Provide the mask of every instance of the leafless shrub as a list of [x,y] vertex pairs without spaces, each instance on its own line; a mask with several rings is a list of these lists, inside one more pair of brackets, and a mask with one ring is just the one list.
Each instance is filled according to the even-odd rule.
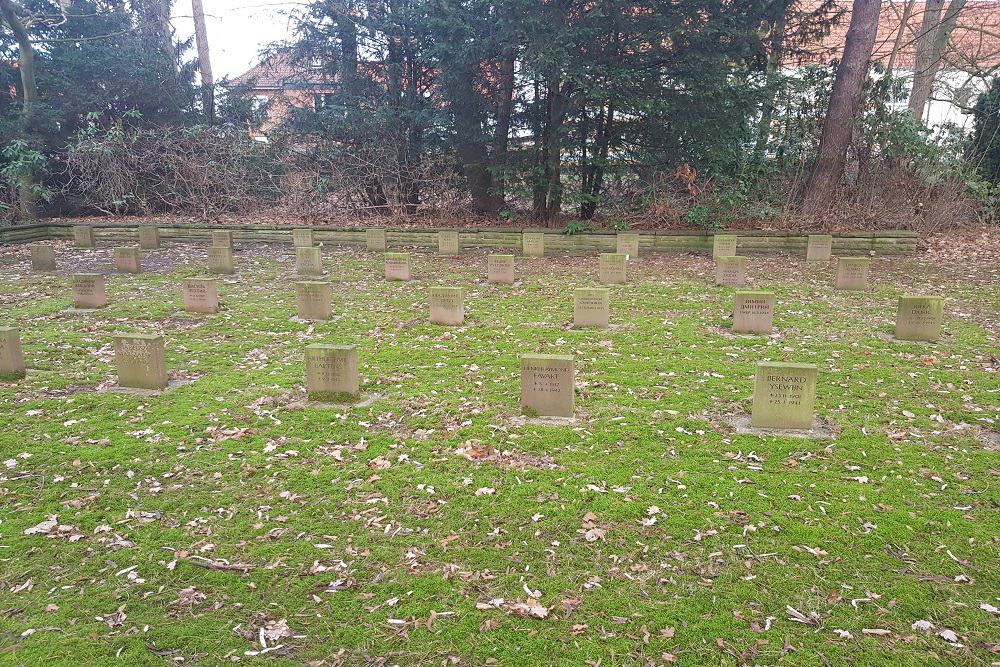
[[232,126],[169,127],[132,129],[117,124],[105,131],[90,131],[82,134],[68,150],[67,169],[70,177],[68,188],[82,196],[85,202],[99,211],[115,215],[169,211],[196,213],[205,217],[225,211],[241,210],[268,202],[275,202],[281,197],[280,180],[282,165],[267,146],[254,140],[244,132]]

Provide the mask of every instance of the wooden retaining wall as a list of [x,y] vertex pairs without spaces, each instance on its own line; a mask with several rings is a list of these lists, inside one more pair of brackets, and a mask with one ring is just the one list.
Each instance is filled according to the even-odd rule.
[[[458,229],[460,247],[505,250],[520,250],[522,232],[544,232],[546,252],[581,254],[616,251],[616,236],[614,232],[597,232],[567,236],[555,229]],[[161,241],[209,244],[212,230],[232,231],[234,243],[291,243],[293,226],[183,225],[158,224]],[[848,232],[833,235],[833,255],[866,255],[872,252],[881,255],[914,254],[918,235],[909,231],[883,231],[879,232]],[[711,253],[714,232],[685,230],[681,231],[639,231],[640,253],[650,251]],[[794,233],[759,231],[727,231],[719,233],[738,236],[738,254],[783,252],[805,255],[807,235]],[[72,225],[65,223],[0,227],[0,244],[26,243],[50,239],[72,239]],[[387,229],[386,238],[388,248],[437,248],[439,229]],[[348,228],[311,226],[315,241],[329,245],[362,246],[366,244],[365,227]],[[103,245],[133,245],[137,243],[137,225],[94,224],[96,241]]]

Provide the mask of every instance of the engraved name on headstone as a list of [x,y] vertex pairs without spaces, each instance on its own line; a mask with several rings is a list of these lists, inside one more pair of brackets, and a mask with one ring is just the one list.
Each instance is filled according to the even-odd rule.
[[526,415],[569,417],[574,415],[575,374],[574,357],[567,355],[525,354],[520,357],[521,367],[521,406]]
[[297,310],[298,317],[305,320],[325,320],[330,318],[332,311],[332,286],[329,282],[309,281],[295,282]]
[[721,256],[716,258],[715,283],[720,286],[737,287],[743,287],[746,283],[746,277],[747,257],[743,256]]
[[943,319],[943,298],[935,296],[904,295],[899,298],[898,304],[895,337],[900,340],[927,341],[936,341],[940,335]]
[[771,334],[773,328],[773,320],[776,301],[776,297],[773,292],[761,291],[736,291],[734,299],[733,324],[733,332],[740,333]]
[[401,280],[406,281],[410,280],[410,257],[409,253],[385,253],[384,257],[385,265],[385,278],[388,280]]
[[461,325],[464,320],[464,289],[459,287],[430,287],[429,295],[430,322],[443,325],[454,326]]
[[856,257],[839,257],[837,262],[836,285],[836,289],[855,290],[865,290],[868,286],[868,282],[870,266],[870,259],[865,257],[858,258]]
[[601,253],[599,260],[599,279],[601,283],[608,284],[620,284],[626,282],[626,271],[627,259],[625,254],[613,253]]
[[488,282],[493,283],[499,283],[512,284],[514,281],[514,255],[493,254],[488,256]]
[[524,257],[544,257],[544,233],[537,232],[522,232],[522,252]]
[[161,390],[167,387],[167,374],[165,362],[164,338],[156,335],[140,335],[119,335],[114,337],[114,354],[119,386],[155,390]]
[[606,288],[576,288],[574,292],[574,327],[609,327],[609,312],[610,290]]
[[770,362],[758,363],[755,379],[752,414],[752,425],[757,428],[808,429],[812,427],[817,378],[817,367],[813,364]]
[[446,256],[458,256],[460,252],[459,237],[459,232],[455,230],[443,230],[438,232],[438,249],[439,255]]
[[305,350],[307,392],[310,400],[333,402],[348,401],[357,399],[359,391],[358,357],[355,345],[309,344]]
[[735,235],[716,234],[713,240],[713,258],[735,256],[737,255],[738,237]]
[[182,283],[183,291],[184,307],[186,311],[200,313],[216,313],[219,309],[219,304],[216,281],[212,279],[194,278],[185,278]]
[[104,308],[108,302],[104,276],[99,274],[74,274],[72,278],[72,287],[74,306],[81,309],[87,309]]

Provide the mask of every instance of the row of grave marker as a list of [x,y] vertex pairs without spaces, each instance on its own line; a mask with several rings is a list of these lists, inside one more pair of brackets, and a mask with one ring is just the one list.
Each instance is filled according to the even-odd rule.
[[[813,364],[763,362],[758,364],[753,396],[752,423],[757,428],[807,429],[812,427],[818,368]],[[522,411],[529,416],[573,417],[575,413],[575,360],[569,355],[524,354],[520,356]],[[360,386],[356,345],[317,344],[305,346],[305,375],[307,392],[310,400],[322,403],[350,404],[358,401]],[[164,338],[157,335],[131,334],[114,336],[114,357],[119,387],[161,391],[168,385]],[[18,329],[3,326],[0,330],[0,378],[7,381],[23,378],[26,372]]]
[[[943,298],[933,296],[903,295],[898,300],[895,335],[898,340],[933,341],[939,337],[943,319]],[[734,295],[732,331],[743,334],[768,334],[772,333],[776,302],[776,293],[763,290],[737,290]],[[606,288],[575,288],[574,293],[574,327],[607,327],[610,323],[610,290]],[[326,320],[332,316],[332,284],[324,281],[299,281],[294,283],[298,317],[305,320]],[[464,323],[464,287],[435,286],[428,289],[429,319],[432,323],[456,326]],[[219,300],[216,280],[208,278],[187,278],[182,280],[184,309],[191,312],[212,314],[219,310]],[[104,276],[99,274],[74,274],[71,279],[74,306],[79,309],[96,309],[106,307],[108,300]],[[490,280],[507,282],[508,273],[500,279],[491,274]]]
[[[811,261],[827,261],[832,257],[833,235],[812,234],[807,236],[806,260]],[[524,256],[543,257],[545,252],[544,232],[522,232],[522,252]],[[616,235],[616,254],[624,254],[637,259],[640,249],[640,233],[621,232]],[[440,230],[438,234],[438,251],[440,255],[456,256],[460,254],[459,230]],[[736,256],[738,247],[738,235],[716,234],[713,238],[713,257]],[[139,225],[137,234],[139,249],[160,249],[159,229],[152,225]],[[93,226],[79,225],[73,227],[74,245],[83,248],[96,248],[96,239]],[[368,250],[387,251],[386,230],[382,228],[366,229],[366,246]],[[312,229],[292,229],[293,247],[312,247],[315,243]],[[233,248],[232,231],[216,230],[211,232],[212,246]]]

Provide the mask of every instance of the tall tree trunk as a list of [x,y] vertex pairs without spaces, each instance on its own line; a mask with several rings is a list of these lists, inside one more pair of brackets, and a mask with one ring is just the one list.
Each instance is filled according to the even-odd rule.
[[761,161],[770,138],[772,121],[775,109],[775,103],[777,95],[776,78],[781,65],[784,43],[784,33],[787,23],[787,1],[785,7],[778,18],[774,22],[771,29],[770,41],[770,49],[767,60],[765,86],[766,86],[765,97],[760,120],[758,126],[757,137],[754,155],[757,162]]
[[547,198],[545,218],[549,221],[549,226],[554,226],[561,209],[563,193],[563,186],[561,180],[561,132],[568,103],[568,99],[562,86],[558,80],[551,80],[548,87],[549,112],[548,117],[548,131],[545,161],[545,167],[547,179]]
[[587,196],[580,207],[580,218],[587,220],[592,219],[596,213],[598,202],[601,192],[608,159],[614,120],[614,105],[611,101],[601,108],[595,132],[595,144],[585,180],[584,192]]
[[202,0],[192,0],[192,10],[201,79],[203,110],[210,123],[214,123],[215,116],[214,93],[214,79],[211,64],[208,39]]
[[500,75],[494,136],[492,162],[500,171],[494,175],[494,207],[498,212],[505,204],[505,176],[504,172],[506,168],[513,103],[513,95],[515,79],[515,49],[509,45],[502,50]]
[[916,40],[913,80],[908,106],[914,117],[918,120],[922,120],[925,107],[930,94],[933,76],[931,74],[932,70],[933,46],[935,35],[941,21],[941,13],[946,0],[926,0],[920,30]]
[[[934,81],[944,59],[951,35],[957,23],[957,20],[968,0],[951,0],[945,13],[935,31],[931,42],[926,71],[921,74],[919,95],[923,99],[917,99],[911,94],[910,107],[916,119],[922,119],[929,104],[933,91]],[[915,88],[917,83],[915,71]]]
[[806,214],[817,214],[825,212],[832,200],[845,170],[846,155],[851,138],[852,128],[861,100],[863,86],[867,73],[877,31],[881,0],[854,0],[851,19],[845,43],[843,55],[838,67],[828,107],[818,152],[811,176],[807,184],[802,209]]
[[533,81],[532,111],[531,116],[533,135],[535,159],[535,167],[532,179],[532,203],[533,213],[536,218],[544,219],[546,215],[547,187],[546,170],[546,153],[548,126],[543,120],[543,100],[541,83],[536,77]]
[[906,0],[904,6],[902,15],[900,19],[900,23],[895,40],[886,65],[886,76],[890,78],[893,74],[895,62],[902,45],[909,22],[916,0]]
[[[19,55],[18,64],[22,87],[22,106],[20,120],[21,130],[25,135],[30,132],[35,123],[35,113],[39,97],[35,68],[35,53],[30,38],[22,21],[17,13],[17,6],[10,0],[0,0],[0,12],[13,33],[18,44]],[[22,219],[37,219],[37,198],[35,191],[34,174],[26,173],[18,176],[18,197]]]

